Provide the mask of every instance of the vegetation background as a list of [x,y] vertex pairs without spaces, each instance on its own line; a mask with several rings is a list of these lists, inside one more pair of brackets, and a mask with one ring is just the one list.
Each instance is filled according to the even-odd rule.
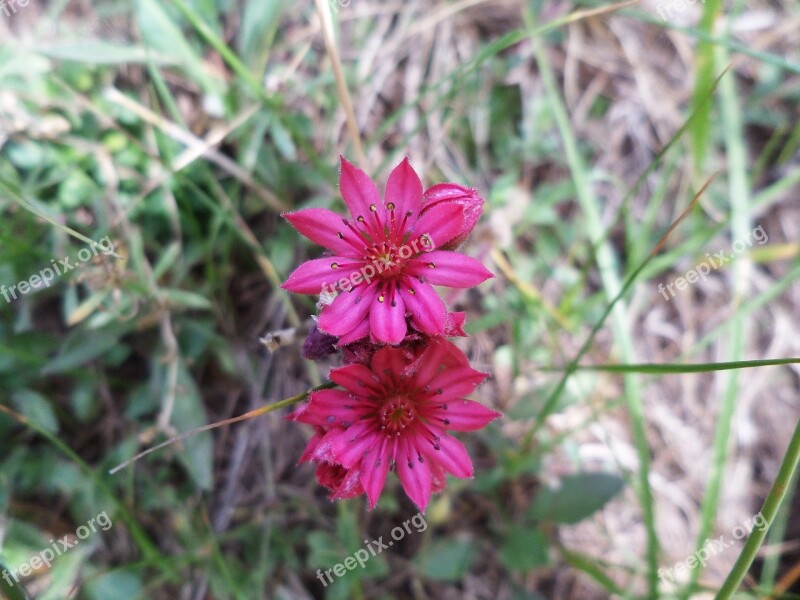
[[[24,579],[30,597],[45,599],[492,599],[713,598],[744,547],[734,528],[781,499],[770,489],[777,478],[787,495],[745,579],[740,598],[800,598],[800,505],[794,495],[800,409],[800,285],[800,6],[795,0],[662,0],[621,3],[507,0],[411,1],[152,0],[7,0],[0,5],[0,279],[7,288],[109,236],[115,254],[97,252],[87,263],[0,307],[0,562],[12,570],[105,510],[113,524]],[[406,154],[428,185],[447,180],[479,188],[487,200],[484,217],[463,251],[484,261],[498,276],[477,289],[446,296],[452,308],[468,311],[470,338],[460,341],[475,367],[494,373],[475,397],[507,415],[466,440],[477,468],[474,481],[455,481],[428,506],[425,531],[412,534],[326,588],[316,576],[417,513],[393,479],[372,513],[363,499],[330,503],[309,465],[295,466],[310,432],[283,419],[289,408],[192,437],[110,476],[110,468],[169,436],[304,392],[325,379],[330,366],[301,360],[299,346],[315,309],[313,298],[287,296],[277,285],[300,261],[319,255],[280,218],[281,211],[311,206],[343,208],[336,184],[341,153],[382,181]],[[673,581],[658,575],[722,534],[732,545]],[[659,291],[721,251],[732,259],[671,296]],[[279,347],[271,352],[258,340],[281,331]],[[18,600],[23,590],[3,585],[0,594]]]

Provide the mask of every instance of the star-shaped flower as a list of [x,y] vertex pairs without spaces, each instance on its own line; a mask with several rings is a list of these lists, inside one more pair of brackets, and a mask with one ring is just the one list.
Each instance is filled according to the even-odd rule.
[[493,276],[480,262],[450,249],[465,239],[478,220],[483,202],[475,190],[454,184],[439,184],[424,192],[419,178],[406,158],[390,173],[383,200],[372,180],[365,173],[341,158],[340,191],[352,218],[346,219],[324,208],[310,208],[283,215],[301,234],[329,250],[333,255],[305,262],[291,274],[282,287],[295,293],[337,295],[322,310],[317,323],[321,331],[338,337],[340,346],[369,336],[378,343],[399,344],[406,336],[409,326],[428,335],[444,335],[448,310],[431,285],[464,288],[477,285]]
[[366,493],[371,509],[377,503],[390,469],[396,470],[403,488],[414,503],[424,512],[431,494],[444,488],[446,471],[459,478],[473,477],[473,466],[464,446],[447,431],[476,431],[502,415],[477,402],[463,398],[488,376],[471,368],[465,355],[454,345],[443,338],[433,338],[427,346],[409,352],[402,348],[384,347],[374,355],[370,365],[355,363],[331,371],[330,378],[345,390],[331,389],[312,392],[308,402],[292,415],[293,420],[313,425],[317,432],[310,442],[300,462],[318,461],[318,481],[332,490],[331,498],[344,498]]

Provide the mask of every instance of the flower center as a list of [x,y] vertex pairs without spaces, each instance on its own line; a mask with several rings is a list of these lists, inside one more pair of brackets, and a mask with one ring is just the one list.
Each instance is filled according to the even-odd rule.
[[406,396],[397,396],[387,401],[379,410],[379,417],[381,424],[381,429],[388,435],[398,435],[410,425],[416,417],[416,412],[412,403]]
[[381,242],[383,243],[373,245],[365,258],[372,263],[377,271],[379,277],[383,279],[393,278],[400,274],[408,255],[404,256],[400,253],[395,245],[389,242]]

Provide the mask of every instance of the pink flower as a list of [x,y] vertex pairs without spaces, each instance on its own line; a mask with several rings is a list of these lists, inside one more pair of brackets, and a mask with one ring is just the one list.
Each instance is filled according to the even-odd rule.
[[[360,473],[356,470],[348,470],[340,465],[318,457],[314,459],[318,461],[316,475],[319,483],[327,488],[332,492],[329,496],[331,500],[349,498],[361,495],[364,491],[360,481]],[[327,428],[317,426],[315,434],[309,442],[304,453],[298,463],[310,462],[317,451],[320,441],[327,432]],[[296,412],[295,416],[299,415],[303,408]]]
[[478,194],[477,190],[452,183],[442,183],[433,186],[424,192],[422,201],[423,205],[423,215],[433,207],[448,203],[460,205],[464,208],[465,222],[465,232],[443,245],[444,250],[454,249],[461,245],[478,222],[482,212],[483,199]]
[[323,332],[340,337],[339,345],[350,343],[370,335],[377,343],[398,344],[405,338],[409,325],[421,333],[443,336],[447,320],[446,306],[431,285],[459,288],[473,287],[493,276],[478,260],[442,248],[465,239],[478,220],[483,202],[474,190],[451,184],[441,184],[427,190],[424,202],[422,183],[406,158],[390,173],[383,201],[368,175],[341,158],[340,189],[352,219],[344,219],[326,208],[312,208],[285,214],[286,219],[302,234],[330,251],[332,255],[303,263],[291,274],[282,287],[295,293],[312,294],[334,291],[341,292],[320,313],[318,325]]
[[395,469],[406,494],[424,512],[431,494],[444,488],[446,471],[459,478],[473,477],[473,466],[464,446],[446,431],[470,431],[482,428],[501,414],[465,397],[488,376],[469,367],[466,356],[452,343],[437,337],[421,350],[410,354],[399,348],[385,347],[374,354],[370,366],[357,363],[332,370],[329,377],[345,390],[330,389],[313,392],[308,402],[292,415],[293,420],[316,426],[317,434],[309,443],[301,461],[313,460],[327,466],[319,481],[333,490],[333,497],[349,497],[360,494],[360,488],[366,493],[370,509],[376,505],[390,469]]

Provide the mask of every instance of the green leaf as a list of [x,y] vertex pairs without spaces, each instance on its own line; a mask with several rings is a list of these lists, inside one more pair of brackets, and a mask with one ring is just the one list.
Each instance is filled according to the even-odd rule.
[[[0,597],[4,600],[30,600],[21,582],[18,583],[11,579],[13,585],[8,583],[5,578],[0,577]],[[0,572],[9,570],[7,566],[0,562]]]
[[283,9],[287,4],[281,0],[248,0],[244,8],[241,22],[240,51],[246,62],[257,73],[261,71],[266,63],[269,48],[272,44]]
[[[180,431],[187,431],[207,424],[205,409],[195,382],[182,360],[178,366],[177,389],[174,408],[172,416],[172,424]],[[210,490],[213,485],[213,439],[210,432],[205,432],[189,437],[184,443],[184,449],[177,455],[199,487],[204,490]],[[161,393],[167,393],[166,389]]]
[[36,49],[37,53],[59,60],[72,61],[89,64],[102,65],[146,63],[151,62],[158,64],[171,64],[175,61],[166,56],[157,54],[142,47],[122,45],[100,40],[55,44]]
[[86,586],[89,597],[95,600],[105,600],[112,597],[116,600],[133,600],[141,597],[143,589],[142,583],[136,575],[122,571],[114,571],[99,576],[90,580]]
[[17,411],[44,429],[55,434],[58,430],[58,421],[51,405],[46,398],[37,392],[27,389],[22,389],[12,393],[12,402]]
[[548,539],[542,531],[535,527],[518,527],[511,530],[503,542],[500,552],[500,557],[508,569],[512,571],[527,571],[533,568],[548,564]]
[[337,541],[330,534],[320,531],[313,531],[308,535],[307,540],[309,548],[309,554],[307,560],[307,565],[312,568],[326,568],[338,562],[341,557]]
[[435,541],[424,549],[417,557],[416,563],[422,574],[429,579],[444,581],[459,581],[465,576],[470,567],[476,546],[471,540],[463,539],[445,539]]
[[45,375],[60,373],[77,368],[94,359],[106,353],[116,345],[120,343],[119,339],[125,330],[121,327],[116,326],[101,330],[77,330],[69,334],[57,356],[41,371]]
[[608,473],[591,473],[587,472],[563,477],[561,481],[561,485],[558,489],[546,488],[541,490],[535,498],[529,510],[529,516],[535,520],[548,521],[566,524],[574,524],[586,518],[601,508],[624,487],[624,481],[619,476]]
[[[632,372],[654,374],[670,374],[687,373],[708,372],[770,366],[777,366],[795,364],[800,364],[800,358],[765,359],[707,363],[683,364],[663,364],[653,363],[631,364],[585,365],[576,366],[577,370],[586,371],[599,371],[628,373]],[[565,369],[542,369],[556,371]]]
[[212,306],[209,300],[202,295],[177,289],[166,289],[161,291],[171,306],[193,309],[209,310]]
[[136,3],[139,28],[144,43],[164,55],[171,56],[184,67],[203,88],[206,93],[217,93],[218,86],[207,73],[203,65],[201,57],[189,43],[181,30],[165,11],[162,5],[154,0],[141,0]]
[[153,268],[153,279],[158,280],[174,265],[180,256],[181,252],[181,246],[179,242],[175,241],[166,247],[158,261]]

